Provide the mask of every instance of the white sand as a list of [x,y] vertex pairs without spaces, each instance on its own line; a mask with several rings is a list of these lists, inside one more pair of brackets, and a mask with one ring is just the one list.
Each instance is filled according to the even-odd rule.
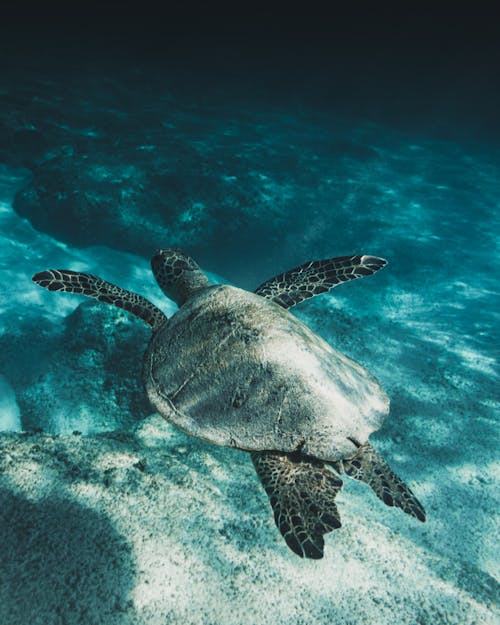
[[[344,527],[326,537],[325,558],[319,561],[301,560],[287,548],[274,525],[269,505],[246,453],[213,447],[180,433],[155,415],[143,422],[136,434],[101,435],[92,437],[3,434],[0,439],[0,531],[3,553],[0,562],[0,621],[1,625],[104,624],[163,625],[167,624],[333,624],[409,625],[422,624],[494,624],[498,585],[485,569],[488,543],[478,549],[477,562],[465,561],[448,516],[456,514],[429,482],[412,485],[427,506],[429,519],[425,526],[395,510],[384,507],[368,488],[347,479],[338,501]],[[493,527],[469,527],[470,540],[479,543]],[[465,497],[462,519],[454,519],[458,536],[468,520]]]

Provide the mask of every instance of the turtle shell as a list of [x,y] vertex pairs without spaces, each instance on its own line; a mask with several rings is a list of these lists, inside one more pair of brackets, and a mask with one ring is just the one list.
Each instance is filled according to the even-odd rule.
[[153,336],[145,354],[144,367],[145,384],[150,401],[163,417],[189,434],[220,445],[249,450],[299,451],[332,462],[352,453],[355,448],[351,438],[363,442],[381,425],[389,411],[389,400],[374,377],[357,363],[334,349],[286,309],[260,296],[232,286],[218,285],[203,289],[185,303]]

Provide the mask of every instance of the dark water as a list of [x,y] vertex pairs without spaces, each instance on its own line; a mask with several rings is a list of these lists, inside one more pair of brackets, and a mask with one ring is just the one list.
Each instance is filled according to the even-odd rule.
[[[149,332],[118,310],[39,290],[29,281],[32,273],[50,266],[89,271],[149,297],[169,315],[176,309],[155,286],[147,261],[157,247],[181,246],[216,279],[252,289],[268,277],[311,259],[363,252],[388,258],[389,265],[380,273],[299,305],[294,312],[327,340],[375,373],[391,398],[391,416],[373,440],[426,505],[429,519],[424,529],[382,507],[357,486],[344,501],[354,532],[327,537],[328,554],[318,570],[294,561],[268,525],[269,544],[259,546],[238,519],[253,514],[255,504],[241,501],[239,482],[251,476],[244,461],[176,433],[170,444],[189,446],[188,468],[236,496],[214,519],[232,514],[233,525],[221,534],[243,544],[244,555],[210,563],[210,551],[221,537],[202,525],[192,530],[207,541],[199,580],[194,559],[165,561],[170,571],[189,569],[191,583],[175,596],[141,592],[140,572],[130,571],[125,594],[139,610],[131,622],[239,622],[283,622],[408,623],[493,623],[498,592],[498,521],[498,273],[500,173],[500,104],[498,28],[486,3],[467,9],[441,4],[370,7],[358,3],[328,16],[310,6],[307,14],[255,6],[244,10],[187,6],[162,17],[147,5],[132,9],[106,4],[97,11],[88,6],[12,7],[2,25],[0,92],[0,196],[1,250],[0,423],[4,430],[40,429],[50,433],[133,431],[151,412],[140,385],[141,356]],[[213,457],[225,467],[236,461],[231,475],[199,460]],[[134,562],[148,561],[142,543],[132,546]],[[15,571],[14,560],[2,572],[10,589]],[[102,623],[130,622],[116,614],[100,616]],[[162,568],[151,566],[152,584],[161,584]],[[5,613],[4,622],[20,624],[13,610]]]

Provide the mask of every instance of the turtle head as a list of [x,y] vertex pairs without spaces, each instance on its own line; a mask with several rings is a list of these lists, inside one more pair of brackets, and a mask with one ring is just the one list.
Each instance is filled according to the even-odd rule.
[[152,258],[151,261],[152,270],[159,286],[166,295],[180,306],[194,294],[199,289],[209,286],[209,280],[195,261],[181,250],[177,248],[158,250]]

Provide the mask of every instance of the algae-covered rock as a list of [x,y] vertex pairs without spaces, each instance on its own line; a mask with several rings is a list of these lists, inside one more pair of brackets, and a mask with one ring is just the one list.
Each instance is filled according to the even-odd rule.
[[6,334],[0,338],[1,361],[13,387],[20,410],[20,418],[24,429],[64,433],[70,433],[75,430],[85,433],[127,428],[148,414],[150,410],[143,388],[141,373],[142,355],[149,337],[148,331],[123,311],[104,306],[96,302],[82,303],[62,322],[44,325],[43,322],[26,324],[20,334]]

